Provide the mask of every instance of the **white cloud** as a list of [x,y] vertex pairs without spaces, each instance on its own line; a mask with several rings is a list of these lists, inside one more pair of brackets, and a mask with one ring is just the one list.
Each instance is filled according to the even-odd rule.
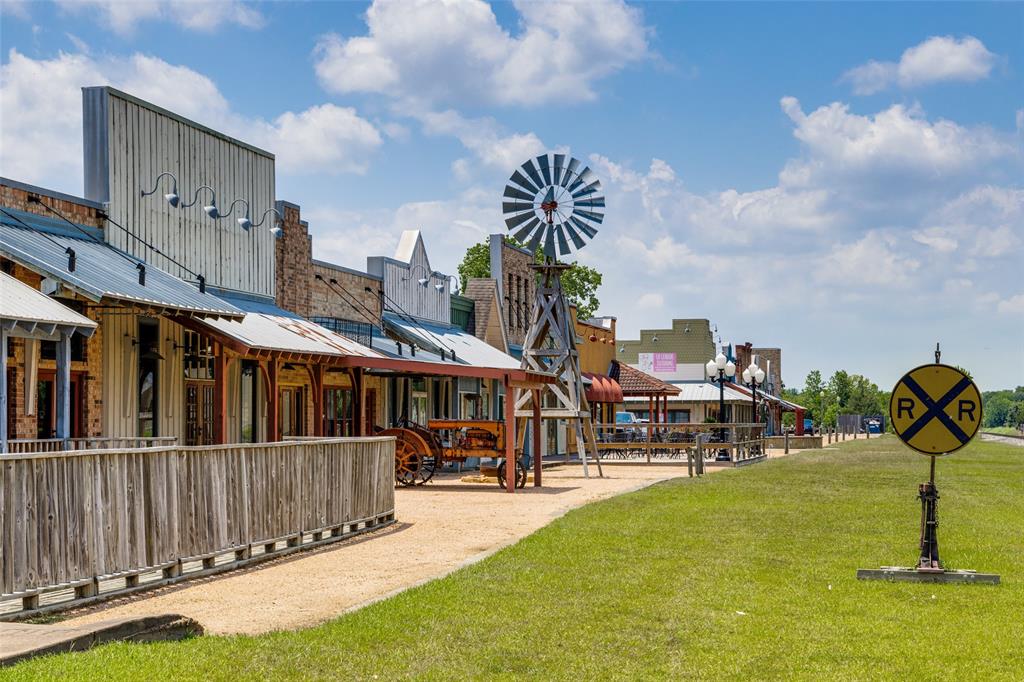
[[637,300],[636,305],[641,308],[655,309],[660,308],[664,305],[664,298],[660,293],[649,292],[640,296]]
[[373,151],[383,143],[375,125],[359,117],[355,110],[327,103],[298,112],[284,112],[272,121],[243,116],[234,111],[211,79],[186,67],[173,65],[155,57],[139,54],[124,58],[93,58],[85,55],[61,53],[50,60],[34,60],[12,49],[0,73],[0,112],[4,123],[0,131],[0,161],[7,176],[71,192],[81,192],[82,145],[81,87],[108,84],[187,117],[275,152],[281,169],[295,174],[364,172]]
[[2,14],[15,17],[24,20],[29,20],[31,16],[28,7],[29,4],[27,0],[5,0],[2,4]]
[[484,164],[503,171],[514,168],[527,159],[546,151],[544,144],[534,133],[516,134],[506,133],[492,118],[467,119],[454,110],[447,110],[443,112],[410,112],[422,123],[424,132],[430,135],[447,135],[454,136]]
[[996,306],[997,312],[1008,314],[1024,314],[1024,292],[999,301]]
[[466,101],[531,106],[553,103],[562,104],[596,99],[595,82],[648,56],[647,34],[640,11],[619,0],[550,3],[516,2],[520,31],[514,36],[500,26],[490,6],[481,0],[375,0],[366,13],[367,35],[347,38],[332,33],[321,38],[316,49],[316,72],[324,88],[336,93],[367,92],[444,107]]
[[58,0],[58,4],[64,11],[74,14],[101,18],[100,24],[108,26],[121,35],[131,35],[139,23],[146,21],[168,21],[187,29],[211,33],[227,23],[253,29],[261,28],[265,23],[262,14],[248,4],[233,0]]
[[873,60],[849,70],[844,74],[843,79],[852,83],[854,92],[861,95],[873,94],[894,85],[907,89],[919,87],[942,81],[974,82],[988,77],[995,63],[996,58],[979,39],[969,35],[959,40],[952,36],[934,36],[904,51],[899,62],[881,62]]

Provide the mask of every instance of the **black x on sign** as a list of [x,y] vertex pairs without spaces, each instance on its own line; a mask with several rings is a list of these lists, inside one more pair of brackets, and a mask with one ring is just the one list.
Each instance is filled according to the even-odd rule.
[[963,447],[974,437],[981,425],[982,403],[980,392],[974,382],[959,369],[941,364],[929,364],[911,370],[896,383],[890,399],[890,419],[896,433],[905,444],[923,454],[932,455],[949,454]]

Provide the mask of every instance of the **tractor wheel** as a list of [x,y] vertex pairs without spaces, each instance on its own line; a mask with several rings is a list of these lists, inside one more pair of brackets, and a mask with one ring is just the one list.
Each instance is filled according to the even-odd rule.
[[395,428],[384,430],[378,435],[395,437],[395,477],[396,483],[404,486],[423,485],[431,479],[436,469],[436,458],[427,443],[415,432],[407,429]]
[[[515,464],[515,488],[525,488],[527,480],[527,471],[520,459],[516,459]],[[506,479],[505,470],[506,472],[505,460],[499,460],[497,471],[498,486],[502,489],[506,489]]]

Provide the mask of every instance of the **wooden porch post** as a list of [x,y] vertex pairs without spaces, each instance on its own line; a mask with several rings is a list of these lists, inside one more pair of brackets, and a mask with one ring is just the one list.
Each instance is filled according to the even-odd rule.
[[71,422],[70,407],[70,373],[71,369],[70,346],[70,334],[62,332],[56,344],[56,437],[66,441],[61,447],[66,447],[66,442],[70,438],[70,426]]
[[214,361],[214,443],[219,444],[225,444],[227,437],[227,392],[226,387],[228,364],[224,345],[217,342]]
[[515,402],[512,389],[506,377],[506,398],[504,402],[505,412],[505,466],[506,488],[509,493],[515,493]]
[[653,396],[649,396],[649,412],[647,432],[646,453],[646,461],[649,465],[651,458],[651,443],[653,438],[654,408],[654,403],[655,399]]
[[267,432],[267,438],[268,442],[275,442],[280,439],[278,409],[279,398],[278,393],[278,361],[276,356],[272,356],[268,361],[267,380],[268,415]]
[[[542,469],[542,433],[541,404],[541,392],[537,389],[532,389],[532,401],[533,410],[531,430],[532,434],[532,450],[534,462],[534,487],[541,487]],[[506,403],[509,398],[508,392],[506,392]]]
[[365,433],[365,384],[363,370],[360,368],[353,368],[351,372],[351,380],[353,387],[353,394],[356,401],[356,415],[357,422],[354,429],[354,435],[359,436],[371,435]]
[[314,424],[313,435],[319,437],[324,436],[324,379],[325,369],[322,363],[317,363],[313,365],[312,377],[313,381]]
[[7,331],[0,325],[0,454],[6,453],[8,448],[8,433],[7,429],[8,419],[8,396],[7,373]]

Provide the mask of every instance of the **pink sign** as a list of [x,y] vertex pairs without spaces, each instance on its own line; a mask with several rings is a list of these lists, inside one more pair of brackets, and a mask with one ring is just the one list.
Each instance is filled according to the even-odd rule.
[[676,371],[677,367],[677,355],[673,352],[663,352],[659,353],[653,353],[653,371],[671,373]]

